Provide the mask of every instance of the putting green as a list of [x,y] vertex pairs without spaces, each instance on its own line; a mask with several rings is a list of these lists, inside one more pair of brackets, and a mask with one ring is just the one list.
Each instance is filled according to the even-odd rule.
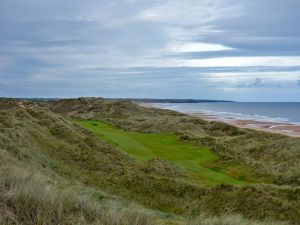
[[148,160],[155,157],[159,157],[170,161],[182,167],[191,174],[191,175],[197,182],[208,185],[223,184],[245,184],[245,181],[234,177],[226,172],[205,166],[211,163],[213,164],[218,158],[214,153],[207,148],[195,145],[181,140],[174,135],[162,133],[163,134],[147,134],[135,132],[130,132],[119,129],[103,122],[90,120],[76,120],[75,122],[85,128],[88,129],[114,145],[118,148],[126,152],[135,158],[144,161]]

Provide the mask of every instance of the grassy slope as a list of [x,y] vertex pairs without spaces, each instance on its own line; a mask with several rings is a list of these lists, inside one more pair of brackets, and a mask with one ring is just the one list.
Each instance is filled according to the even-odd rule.
[[210,163],[214,163],[218,158],[215,154],[205,147],[198,146],[178,139],[175,135],[162,133],[158,134],[146,134],[135,132],[127,132],[113,127],[105,123],[97,121],[87,120],[78,120],[77,123],[99,135],[101,137],[109,141],[121,149],[140,160],[148,160],[155,157],[160,157],[173,162],[191,172],[193,176],[202,184],[243,184],[244,181],[235,178],[223,172],[204,166]]
[[[299,217],[300,200],[299,189],[290,187],[280,187],[269,185],[248,185],[241,187],[226,185],[221,185],[211,188],[204,188],[183,179],[174,179],[174,175],[179,174],[174,167],[160,161],[148,161],[142,164],[95,136],[86,130],[73,125],[71,121],[47,110],[36,108],[30,104],[24,108],[16,104],[12,110],[8,103],[5,110],[0,112],[0,198],[0,224],[44,224],[37,220],[46,221],[51,220],[45,224],[64,224],[65,219],[74,217],[78,224],[109,224],[109,222],[98,222],[105,219],[100,212],[105,212],[106,208],[102,199],[115,199],[121,206],[113,207],[106,212],[110,215],[112,224],[151,224],[152,219],[142,212],[135,215],[139,218],[146,218],[146,222],[133,222],[119,215],[130,214],[125,206],[128,200],[133,200],[144,206],[178,214],[183,217],[175,217],[170,214],[151,212],[154,217],[154,223],[158,225],[161,220],[168,223],[172,220],[177,224],[189,224],[188,218],[194,218],[206,211],[214,215],[239,213],[248,218],[261,220],[269,218],[288,221],[296,225]],[[235,217],[234,221],[224,217],[211,219],[207,216],[191,224],[255,224]],[[36,185],[32,176],[37,171],[42,178],[41,184]],[[63,190],[72,190],[72,201],[68,201],[69,195]],[[1,221],[5,216],[12,218],[10,223]],[[1,173],[8,167],[8,179]],[[80,192],[75,191],[74,184],[80,186]],[[10,172],[13,167],[17,167],[17,174]],[[103,191],[119,196],[103,195]],[[20,175],[21,171],[27,171],[27,176]],[[179,127],[183,126],[174,119]],[[170,173],[170,168],[176,172]],[[162,170],[156,171],[157,166]],[[143,206],[137,206],[143,210]],[[192,121],[186,118],[185,121]]]
[[[28,225],[37,224],[105,224],[110,225],[125,224],[129,225],[136,224],[157,224],[159,220],[167,221],[164,216],[134,204],[128,206],[128,201],[108,194],[104,194],[103,189],[114,193],[123,192],[123,196],[128,194],[128,190],[119,184],[116,188],[112,188],[119,179],[121,173],[125,176],[135,173],[135,177],[146,176],[141,169],[142,167],[133,160],[128,157],[87,132],[73,125],[67,120],[51,112],[39,109],[15,109],[11,110],[0,111],[0,223],[5,225],[16,224]],[[128,180],[127,184],[131,186],[134,181]],[[107,206],[107,201],[112,204]]]
[[110,196],[98,190],[93,189],[77,184],[72,183],[67,180],[62,181],[58,177],[54,178],[38,172],[31,172],[26,165],[21,166],[17,163],[13,166],[0,167],[0,224],[7,225],[85,225],[144,225],[166,224],[170,223],[157,213],[135,204],[125,202],[112,196]]
[[[182,139],[190,141],[197,145],[210,147],[220,158],[222,165],[218,164],[205,165],[219,170],[223,170],[225,165],[226,172],[238,177],[243,174],[249,174],[248,166],[253,169],[256,174],[265,178],[267,182],[274,182],[277,184],[291,184],[295,186],[299,184],[300,153],[299,149],[300,139],[250,130],[240,129],[223,123],[213,122],[209,123],[205,121],[168,110],[150,109],[144,108],[129,102],[106,102],[96,99],[72,99],[70,100],[62,100],[51,103],[49,108],[54,111],[68,115],[74,118],[89,119],[97,119],[106,121],[114,126],[127,131],[136,131],[144,133],[159,133],[164,132],[179,135]],[[298,208],[299,200],[300,196],[289,187],[284,186],[280,191],[283,195],[293,197],[285,203],[281,202],[280,198],[276,193],[279,189],[275,186],[261,186],[247,186],[241,189],[222,187],[210,192],[209,196],[201,197],[201,205],[205,205],[206,209],[211,208],[218,213],[234,211],[240,211],[244,215],[251,212],[252,216],[262,218],[266,215],[266,209],[270,210],[277,209],[276,217],[284,220],[292,218],[293,210],[285,211],[290,216],[284,216],[285,213],[282,207],[286,204],[297,204],[293,207]],[[251,176],[245,180],[254,180]],[[71,107],[64,107],[67,105],[71,105]],[[194,209],[198,208],[193,204]],[[177,189],[176,193],[181,193]],[[237,163],[243,166],[236,165]],[[223,208],[216,207],[217,205]],[[290,193],[291,190],[294,194]]]
[[[276,134],[272,134],[252,130],[242,129],[222,123],[216,122],[210,122],[188,116],[169,110],[151,109],[142,107],[130,102],[122,101],[104,101],[103,99],[91,98],[90,99],[83,98],[79,99],[62,100],[49,103],[49,108],[55,112],[70,116],[74,118],[89,119],[97,119],[106,121],[115,126],[125,130],[136,131],[144,133],[158,133],[163,132],[177,134],[182,138],[203,146],[208,146],[218,155],[221,160],[235,164],[244,165],[240,168],[234,167],[226,171],[238,177],[240,170],[246,170],[241,174],[248,174],[247,168],[251,168],[258,175],[269,178],[268,182],[273,181],[275,184],[300,186],[300,139]],[[251,176],[244,179],[252,180]],[[211,167],[216,167],[212,163]]]
[[[249,167],[259,176],[267,178],[265,182],[273,182],[280,185],[287,185],[300,186],[300,138],[296,138],[275,134],[246,129],[242,129],[226,124],[218,122],[206,122],[199,119],[183,115],[172,115],[168,112],[163,112],[159,111],[154,115],[149,115],[145,114],[132,116],[115,118],[98,116],[94,118],[106,121],[116,127],[129,131],[135,131],[145,133],[158,133],[163,132],[176,134],[183,139],[202,146],[207,146],[215,152],[223,162],[227,162],[235,164],[243,165],[242,170]],[[232,174],[238,172],[235,168],[229,168],[229,170],[233,169]],[[249,176],[248,180],[253,179]],[[245,173],[247,174],[247,168]]]

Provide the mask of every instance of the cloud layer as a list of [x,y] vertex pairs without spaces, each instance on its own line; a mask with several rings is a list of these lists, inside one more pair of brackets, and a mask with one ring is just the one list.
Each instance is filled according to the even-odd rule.
[[299,85],[300,67],[300,26],[300,2],[296,0],[261,1],[215,0],[189,0],[185,1],[173,0],[160,1],[156,0],[114,0],[110,1],[96,0],[68,0],[64,1],[54,0],[29,0],[25,1],[11,0],[0,2],[0,96],[27,97],[65,97],[88,96],[123,97],[192,98],[227,99],[245,101],[299,101],[300,91]]

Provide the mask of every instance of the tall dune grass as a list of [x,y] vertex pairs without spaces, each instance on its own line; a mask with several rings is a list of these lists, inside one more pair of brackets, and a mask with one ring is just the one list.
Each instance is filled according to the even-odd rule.
[[259,222],[247,220],[245,220],[242,216],[238,215],[228,215],[216,217],[211,217],[207,215],[204,214],[199,216],[188,224],[189,225],[285,225],[285,223],[276,223],[271,221],[269,222]]
[[148,210],[140,206],[130,203],[124,204],[116,199],[104,197],[97,201],[88,194],[88,189],[85,189],[85,194],[77,188],[70,185],[57,185],[57,181],[55,182],[46,178],[45,176],[33,175],[19,169],[14,169],[4,170],[1,167],[0,178],[0,224],[7,225],[83,225],[87,224],[92,225],[275,225],[280,224],[275,222],[266,223],[250,221],[238,215],[232,215],[213,217],[205,213],[192,220],[188,220],[178,217],[163,218],[159,213]]
[[85,224],[98,225],[150,225],[157,224],[153,215],[144,209],[133,204],[125,205],[113,200],[105,200],[97,202],[87,195],[82,194],[71,188],[60,188],[50,184],[45,184],[43,178],[29,175],[24,172],[18,170],[16,171],[2,172],[0,180],[0,224],[11,225],[46,225],[50,224],[57,225],[64,224],[81,225]]
[[[195,144],[208,146],[223,159],[236,161],[257,168],[259,174],[271,174],[281,186],[273,185],[248,185],[241,187],[222,185],[210,188],[188,182],[184,176],[178,179],[168,172],[169,165],[158,161],[146,166],[124,154],[103,140],[96,137],[88,131],[73,125],[69,119],[44,109],[30,108],[26,109],[0,110],[0,225],[32,225],[85,224],[98,225],[133,225],[137,224],[192,225],[257,225],[257,222],[252,222],[231,214],[238,213],[247,218],[261,221],[268,218],[287,221],[291,224],[299,224],[300,192],[298,185],[299,179],[299,140],[276,135],[249,131],[240,133],[230,127],[204,123],[192,117],[182,116],[161,115],[157,112],[149,112],[152,116],[138,116],[127,118],[102,118],[107,122],[124,129],[146,133],[157,133],[161,132],[174,133],[186,140]],[[10,167],[18,167],[19,169],[4,172],[3,165]],[[107,195],[101,195],[102,190],[118,196],[113,198]],[[210,212],[195,219],[193,218],[204,212]],[[136,201],[136,204],[130,204],[126,201]],[[284,186],[290,183],[297,187]],[[41,174],[32,176],[33,171]],[[78,182],[79,188],[72,182]],[[146,207],[161,211],[146,209]],[[274,225],[283,223],[268,223]],[[22,169],[26,165],[27,170]]]

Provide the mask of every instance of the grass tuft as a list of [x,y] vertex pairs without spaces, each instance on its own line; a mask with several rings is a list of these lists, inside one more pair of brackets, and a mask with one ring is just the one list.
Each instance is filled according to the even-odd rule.
[[13,171],[9,170],[9,173],[1,173],[0,184],[0,224],[11,225],[30,225],[51,224],[55,225],[64,224],[81,225],[85,224],[102,225],[154,225],[156,220],[153,215],[142,208],[134,205],[130,205],[125,206],[115,201],[109,201],[97,202],[87,195],[81,193],[71,187],[62,189],[56,187],[52,184],[45,184],[45,180],[40,177],[30,175],[22,171],[18,170]]

